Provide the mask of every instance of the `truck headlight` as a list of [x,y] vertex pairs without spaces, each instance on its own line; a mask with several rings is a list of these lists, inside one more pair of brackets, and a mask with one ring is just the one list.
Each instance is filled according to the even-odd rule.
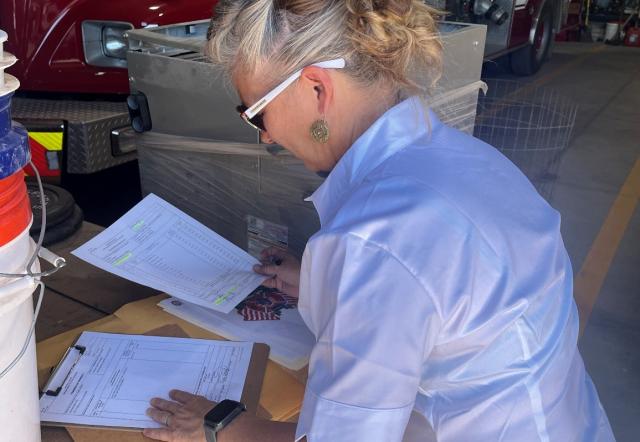
[[127,30],[132,29],[119,27],[105,26],[102,31],[102,41],[104,53],[106,56],[115,58],[126,59],[127,42],[124,36]]
[[83,45],[85,58],[86,62],[90,65],[104,67],[117,67],[126,68],[126,61],[127,41],[125,37],[126,32],[134,28],[132,24],[124,22],[108,21],[99,21],[87,20],[82,22]]

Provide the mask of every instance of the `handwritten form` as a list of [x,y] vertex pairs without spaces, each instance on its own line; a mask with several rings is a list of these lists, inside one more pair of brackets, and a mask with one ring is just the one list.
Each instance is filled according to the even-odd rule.
[[157,428],[161,426],[145,415],[152,397],[168,398],[169,389],[174,388],[205,396],[209,399],[218,402],[225,399],[240,400],[251,357],[253,343],[247,342],[235,342],[147,336],[84,332],[75,344],[85,348],[82,355],[73,347],[44,390],[55,390],[61,386],[58,396],[43,395],[40,400],[41,421],[54,423],[130,428]]
[[230,311],[264,281],[265,277],[254,273],[251,267],[259,262],[247,253],[157,196],[150,194],[111,226],[72,253],[76,256],[98,267],[127,279],[156,289],[194,304],[226,313]]

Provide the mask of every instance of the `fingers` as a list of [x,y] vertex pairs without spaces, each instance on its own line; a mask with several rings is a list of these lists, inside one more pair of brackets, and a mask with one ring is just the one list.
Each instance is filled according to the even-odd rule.
[[279,281],[275,278],[271,278],[266,280],[262,283],[262,286],[270,288],[275,288],[277,289],[279,285],[278,282]]
[[263,259],[267,259],[270,257],[284,258],[287,254],[286,251],[280,248],[273,246],[272,246],[265,249],[261,252],[261,258]]
[[155,422],[159,423],[165,426],[170,426],[170,422],[173,415],[170,412],[157,409],[158,408],[147,408],[147,415],[152,418]]
[[282,287],[280,290],[281,292],[294,297],[298,298],[299,296],[299,287],[291,284],[286,283],[282,283]]
[[294,297],[299,297],[299,290],[298,286],[284,282],[282,279],[275,277],[264,280],[261,285],[264,287],[275,289],[281,292]]
[[168,429],[164,428],[159,428],[157,429],[153,428],[143,429],[143,436],[153,439],[167,442],[171,440],[172,435],[172,431]]
[[278,266],[271,264],[266,264],[264,265],[255,265],[253,268],[254,272],[264,275],[269,276],[273,276],[277,274],[278,272]]
[[278,278],[273,278],[265,280],[262,284],[262,286],[275,289],[283,293],[291,296],[298,297],[299,288],[291,284],[289,284]]
[[153,398],[150,402],[152,406],[160,410],[167,411],[174,414],[180,409],[180,404],[176,402],[166,400],[159,398]]
[[171,390],[169,393],[169,397],[174,400],[182,404],[185,404],[197,398],[198,396],[192,394],[181,390]]

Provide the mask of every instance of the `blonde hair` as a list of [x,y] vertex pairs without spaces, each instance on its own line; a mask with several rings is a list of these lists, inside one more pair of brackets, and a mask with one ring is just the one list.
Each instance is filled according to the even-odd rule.
[[440,78],[442,63],[442,47],[437,28],[438,11],[428,6],[422,0],[221,0],[217,5],[209,32],[206,53],[214,63],[221,65],[230,74],[237,71],[252,74],[267,65],[276,76],[282,77],[315,62],[344,57],[347,65],[346,72],[365,85],[375,85],[383,82],[394,87],[397,92],[405,96],[426,93]]

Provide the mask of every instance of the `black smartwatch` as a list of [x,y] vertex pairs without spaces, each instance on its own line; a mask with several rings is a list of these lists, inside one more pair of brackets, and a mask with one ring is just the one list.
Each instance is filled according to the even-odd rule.
[[207,442],[216,442],[216,434],[231,422],[246,409],[245,405],[240,402],[226,399],[220,402],[210,411],[206,415],[204,419],[204,429]]

